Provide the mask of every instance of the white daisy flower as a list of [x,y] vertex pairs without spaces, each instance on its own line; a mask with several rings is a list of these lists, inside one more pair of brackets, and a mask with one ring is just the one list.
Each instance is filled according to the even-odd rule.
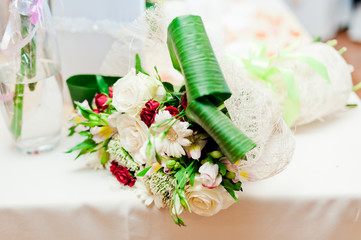
[[169,112],[170,111],[161,111],[155,116],[155,120],[152,126],[156,127],[161,126],[156,130],[155,145],[156,149],[159,154],[165,153],[167,156],[176,157],[180,157],[186,154],[183,147],[191,145],[191,141],[187,137],[191,136],[193,132],[191,129],[188,129],[189,124],[188,122],[184,122],[174,119],[170,121],[165,121],[173,118]]

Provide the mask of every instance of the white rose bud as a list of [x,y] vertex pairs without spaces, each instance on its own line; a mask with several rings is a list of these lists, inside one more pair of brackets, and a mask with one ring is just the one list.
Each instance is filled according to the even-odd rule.
[[222,181],[222,177],[218,172],[218,170],[219,168],[217,164],[212,164],[208,162],[206,162],[199,168],[200,178],[204,187],[210,188],[214,188],[218,186]]

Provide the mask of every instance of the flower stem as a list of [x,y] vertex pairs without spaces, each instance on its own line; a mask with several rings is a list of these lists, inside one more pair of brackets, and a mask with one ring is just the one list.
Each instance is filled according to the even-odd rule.
[[[24,84],[16,84],[15,88],[14,105],[14,113],[10,129],[14,135],[16,141],[20,136],[21,134],[22,121],[23,103],[24,88]],[[24,77],[21,73],[17,77],[17,82],[22,82]]]
[[[12,121],[10,128],[16,140],[20,137],[22,128],[23,109],[24,91],[24,79],[25,75],[28,79],[35,77],[36,73],[36,40],[35,35],[30,42],[21,49],[21,60],[20,71],[17,76],[15,88],[14,101],[14,113]],[[30,20],[30,16],[20,15],[21,23],[21,33],[23,37],[26,37],[31,31],[34,26],[32,24]],[[36,83],[30,83],[29,87],[32,92],[35,88]]]

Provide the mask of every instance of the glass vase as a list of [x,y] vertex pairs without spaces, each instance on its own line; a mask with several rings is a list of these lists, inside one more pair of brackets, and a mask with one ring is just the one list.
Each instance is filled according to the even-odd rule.
[[59,141],[63,117],[62,79],[60,73],[60,62],[55,31],[51,21],[51,15],[49,9],[45,0],[13,0],[8,2],[7,13],[7,23],[5,29],[2,33],[0,60],[0,108],[6,124],[12,136],[16,146],[22,152],[34,154],[54,148]]

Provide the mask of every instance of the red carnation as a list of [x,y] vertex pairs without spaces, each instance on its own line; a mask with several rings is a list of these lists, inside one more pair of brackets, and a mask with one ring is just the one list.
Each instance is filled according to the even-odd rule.
[[123,167],[124,166],[119,166],[117,162],[115,161],[114,160],[111,164],[110,170],[115,177],[116,177],[118,181],[126,186],[132,187],[134,185],[136,180],[131,176],[127,168]]
[[187,106],[187,96],[185,92],[181,101],[181,104],[184,110],[186,110]]
[[[169,112],[171,115],[173,117],[179,114],[179,110],[176,108],[172,106],[169,106],[164,109]],[[177,119],[179,117],[178,115]]]
[[159,107],[160,103],[156,101],[151,99],[145,104],[145,108],[143,108],[141,113],[140,116],[141,119],[149,128],[154,121],[155,117],[155,116],[157,112],[157,108]]
[[112,98],[113,98],[113,88],[111,85],[109,88],[109,97]]
[[108,108],[110,106],[106,104],[108,102],[109,98],[106,94],[97,94],[95,97],[95,103],[100,112],[102,112]]

